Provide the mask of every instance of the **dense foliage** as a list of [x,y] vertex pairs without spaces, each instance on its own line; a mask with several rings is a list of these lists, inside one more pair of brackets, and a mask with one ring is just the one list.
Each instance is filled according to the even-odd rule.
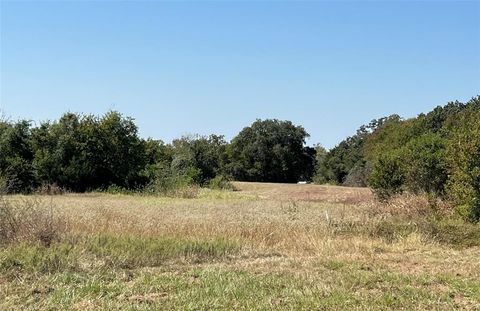
[[0,168],[1,176],[8,184],[9,188],[13,191],[31,190],[35,185],[32,163],[34,156],[30,139],[31,135],[30,123],[26,121],[21,121],[15,124],[11,124],[6,122],[0,122]]
[[164,192],[180,187],[195,185],[229,188],[228,179],[233,178],[240,180],[282,182],[295,182],[301,179],[310,179],[313,173],[314,161],[314,149],[303,146],[308,135],[304,129],[287,121],[269,120],[258,120],[243,130],[229,145],[222,136],[215,135],[205,136],[188,136],[173,140],[172,144],[166,144],[161,141],[139,138],[135,122],[117,112],[109,112],[102,117],[66,113],[56,122],[44,122],[35,127],[29,121],[10,122],[0,121],[0,176],[7,181],[7,187],[10,192],[30,192],[43,186],[51,185],[72,191],[83,191],[99,189],[145,189]]
[[387,123],[400,119],[397,115],[372,121],[367,125],[361,126],[355,135],[347,138],[324,155],[321,161],[317,161],[317,169],[316,180],[326,182],[351,186],[367,186],[367,182],[366,177],[369,173],[371,168],[369,163],[365,159],[363,155],[363,149],[366,139],[373,131]]
[[314,161],[314,151],[312,148],[304,147],[305,142],[305,138],[309,136],[303,127],[293,125],[290,121],[268,120],[257,120],[249,127],[244,128],[232,141],[227,150],[229,162],[227,169],[235,179],[246,181],[289,182],[296,182],[301,179],[310,179]]
[[134,187],[146,182],[143,172],[147,162],[145,141],[141,140],[137,134],[137,128],[131,119],[122,117],[119,113],[111,112],[100,118],[89,116],[80,116],[70,113],[65,114],[56,122],[46,122],[37,127],[32,128],[30,122],[22,121],[14,124],[3,122],[0,132],[1,143],[0,172],[9,182],[8,186],[10,191],[17,192],[21,191],[25,192],[43,184],[53,184],[76,191],[106,187],[113,184],[123,187]]
[[466,103],[452,102],[444,106],[439,106],[429,113],[405,120],[396,115],[373,121],[367,126],[361,127],[357,134],[348,138],[322,156],[321,162],[317,160],[315,180],[345,185],[371,186],[381,199],[387,199],[395,194],[404,192],[423,193],[453,201],[461,215],[472,220],[480,220],[480,97],[476,97]]

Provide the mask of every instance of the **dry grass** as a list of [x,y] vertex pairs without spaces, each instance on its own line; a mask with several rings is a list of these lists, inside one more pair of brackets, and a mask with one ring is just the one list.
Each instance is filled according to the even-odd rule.
[[244,193],[254,194],[263,199],[278,201],[291,200],[296,201],[323,202],[334,203],[353,204],[364,203],[373,199],[373,194],[371,190],[367,188],[344,187],[338,186],[330,186],[310,184],[284,184],[266,183],[244,182],[234,182],[235,188]]
[[377,208],[372,209],[373,212],[378,215],[383,215],[384,217],[393,216],[405,216],[413,218],[428,216],[434,214],[441,216],[452,216],[453,210],[449,204],[437,198],[426,196],[428,195],[417,195],[405,193],[401,195],[397,195],[393,197],[388,201],[382,204],[375,201],[373,205]]
[[26,198],[19,200],[9,200],[4,196],[0,195],[0,245],[9,243],[22,242],[39,242],[47,246],[53,242],[59,240],[67,230],[68,225],[65,218],[59,215],[52,204],[38,198]]
[[[102,283],[106,296],[93,296],[70,289],[80,297],[65,300],[67,308],[120,309],[127,307],[153,309],[163,306],[169,309],[311,309],[315,308],[340,309],[413,309],[448,309],[453,308],[474,309],[480,302],[480,247],[457,247],[439,240],[426,229],[430,215],[430,201],[417,197],[395,200],[386,206],[374,204],[369,189],[346,188],[310,185],[289,185],[236,183],[237,192],[228,192],[202,189],[196,198],[189,199],[143,196],[96,194],[69,194],[53,197],[57,215],[70,224],[69,234],[82,237],[103,236],[128,238],[120,242],[110,242],[112,248],[100,248],[94,257],[85,257],[86,251],[79,248],[79,267],[89,267],[86,273],[98,265],[99,255],[110,251],[110,261],[140,263],[129,266],[132,276],[128,282],[119,276],[126,272],[115,267],[113,278],[120,289],[115,290]],[[164,252],[160,261],[154,261],[143,251],[122,257],[122,249],[132,249],[139,243],[152,253]],[[194,244],[197,254],[215,254],[211,259],[197,261],[173,260],[180,254],[185,258],[186,251],[191,249]],[[27,286],[9,281],[4,290],[10,297],[8,307],[23,303],[13,289]],[[152,292],[142,289],[140,293],[124,288],[129,281],[135,288],[145,282],[144,278],[151,278],[148,285],[159,289]],[[49,293],[40,295],[45,301],[42,308],[53,307],[56,295]],[[19,202],[25,199],[22,195],[7,198],[12,202]],[[34,279],[35,284],[50,284],[48,279]],[[220,285],[231,289],[232,295],[219,289]],[[471,225],[472,232],[479,232],[478,226]],[[252,304],[252,299],[260,300],[259,304]],[[93,299],[89,302],[81,297]],[[255,292],[264,295],[256,297]]]

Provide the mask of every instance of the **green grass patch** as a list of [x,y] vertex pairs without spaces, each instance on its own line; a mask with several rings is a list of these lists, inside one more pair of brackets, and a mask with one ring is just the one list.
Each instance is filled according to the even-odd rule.
[[332,267],[325,267],[321,264],[306,274],[274,271],[262,273],[235,268],[234,266],[220,268],[212,267],[181,268],[161,267],[150,270],[125,270],[104,270],[94,274],[85,272],[64,272],[57,274],[47,274],[28,282],[17,279],[12,282],[8,300],[5,300],[5,307],[22,306],[33,309],[47,310],[56,310],[89,308],[97,310],[286,310],[394,310],[450,309],[474,307],[480,303],[480,298],[477,293],[480,285],[478,280],[463,279],[457,276],[415,275],[405,275],[378,269],[366,269],[361,265],[344,262],[335,262]]
[[417,231],[417,224],[410,222],[412,221],[400,220],[393,219],[391,220],[382,221],[373,225],[369,230],[369,235],[373,237],[378,237],[390,243],[398,240],[398,239],[406,237],[416,231]]
[[97,257],[105,260],[110,265],[125,268],[129,268],[160,265],[169,259],[176,258],[183,258],[195,262],[224,257],[239,250],[240,246],[237,242],[220,238],[209,240],[186,240],[170,238],[142,238],[131,236],[111,236],[103,235],[95,237],[89,239],[86,244],[86,250]]
[[455,219],[447,219],[443,220],[430,222],[421,226],[421,229],[424,234],[441,243],[450,245],[454,247],[461,248],[480,246],[480,223],[475,224]]
[[0,251],[0,272],[6,275],[11,274],[17,275],[18,272],[39,273],[50,273],[60,271],[69,270],[67,271],[78,269],[80,258],[82,254],[81,247],[72,243],[64,241],[55,243],[48,247],[40,244],[31,244],[24,242],[7,246]]
[[51,273],[59,271],[76,271],[101,267],[130,269],[142,267],[153,267],[161,265],[168,260],[184,260],[195,263],[223,258],[239,251],[241,247],[239,242],[220,238],[208,240],[195,240],[168,238],[102,235],[97,236],[66,239],[47,246],[39,244],[20,243],[9,245],[0,250],[0,272],[7,274],[22,272],[37,273]]

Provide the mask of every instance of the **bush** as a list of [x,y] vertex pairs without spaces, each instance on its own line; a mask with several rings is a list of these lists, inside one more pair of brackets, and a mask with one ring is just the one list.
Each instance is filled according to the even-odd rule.
[[394,153],[390,153],[381,156],[374,165],[373,171],[369,183],[380,200],[387,200],[393,195],[402,192],[405,178],[402,163],[400,157]]
[[199,185],[195,183],[195,178],[198,174],[198,169],[191,167],[184,168],[180,172],[168,164],[164,166],[158,167],[155,179],[145,188],[145,192],[151,194],[171,197],[190,198],[194,198],[198,196],[199,190]]
[[476,97],[465,104],[454,102],[442,107],[438,107],[426,115],[422,114],[415,118],[399,121],[374,131],[367,140],[364,150],[365,157],[375,163],[370,182],[380,199],[388,199],[391,195],[404,191],[409,191],[415,193],[426,193],[431,196],[446,198],[451,200],[456,211],[465,219],[475,222],[480,221],[480,97]]
[[230,179],[222,175],[219,175],[209,181],[208,187],[212,189],[229,190],[233,191],[235,188]]
[[32,143],[35,154],[35,158],[33,162],[36,174],[42,183],[51,184],[55,183],[61,187],[76,191],[83,191],[104,188],[114,184],[124,188],[132,189],[144,185],[147,181],[141,174],[148,163],[146,147],[146,142],[139,138],[137,128],[132,119],[124,117],[119,113],[111,111],[100,117],[89,115],[84,116],[71,113],[64,114],[57,122],[40,124],[41,126],[32,130]]
[[353,187],[366,187],[368,184],[368,178],[370,175],[372,168],[372,164],[371,166],[370,162],[358,161],[355,165],[349,172],[345,179],[343,185]]
[[471,221],[480,221],[480,109],[473,113],[467,114],[458,119],[459,125],[453,130],[448,143],[447,154],[447,159],[450,171],[450,178],[448,182],[447,189],[449,195],[458,207],[457,210],[463,217]]
[[424,192],[434,194],[442,197],[444,193],[444,187],[448,176],[445,155],[445,140],[438,134],[426,134],[410,141],[406,146],[405,153],[403,157],[406,164],[406,172],[405,185],[407,189],[415,193],[419,193]]
[[193,183],[202,186],[208,184],[209,180],[215,177],[220,173],[226,146],[226,142],[222,136],[212,135],[208,136],[185,136],[172,142],[172,147],[173,157],[170,165],[173,173],[177,175],[186,175],[192,178]]

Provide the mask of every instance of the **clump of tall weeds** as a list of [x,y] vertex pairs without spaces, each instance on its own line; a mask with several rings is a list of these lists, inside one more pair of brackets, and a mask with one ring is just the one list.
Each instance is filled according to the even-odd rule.
[[47,204],[36,198],[23,199],[19,198],[8,198],[0,188],[0,244],[8,244],[18,242],[35,242],[48,246],[53,242],[58,241],[67,231],[67,221],[57,213],[52,203]]
[[380,201],[374,202],[371,210],[373,215],[371,216],[398,216],[406,218],[415,219],[426,217],[443,218],[452,216],[452,208],[448,201],[426,194],[416,194],[404,193],[404,194],[393,196],[387,201],[382,202]]
[[384,239],[390,242],[415,232],[421,234],[426,241],[432,241],[460,248],[478,246],[480,245],[480,225],[466,221],[454,213],[454,209],[450,202],[441,199],[427,194],[405,194],[395,196],[384,202],[373,202],[370,211],[371,220],[368,232],[371,237],[376,237]]

